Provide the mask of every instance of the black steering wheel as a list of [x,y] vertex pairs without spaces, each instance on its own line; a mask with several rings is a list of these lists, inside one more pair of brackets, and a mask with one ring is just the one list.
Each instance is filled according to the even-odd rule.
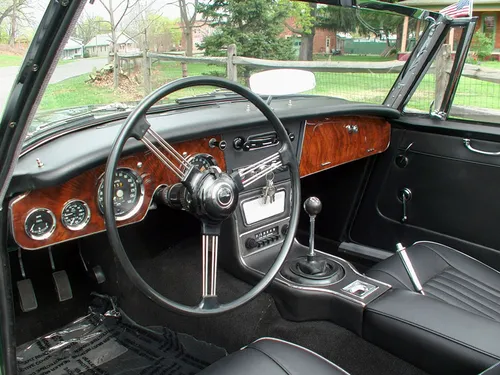
[[[250,301],[263,291],[272,281],[282,266],[292,245],[297,227],[300,207],[300,179],[297,160],[286,131],[280,120],[269,106],[257,95],[238,83],[215,77],[190,77],[174,81],[161,87],[143,99],[128,117],[112,147],[107,163],[104,180],[104,216],[108,237],[112,248],[127,275],[139,290],[152,300],[161,306],[183,314],[202,316],[230,311]],[[202,225],[202,273],[201,302],[196,306],[188,306],[170,300],[151,287],[139,274],[129,259],[119,236],[114,214],[113,199],[115,192],[113,184],[117,164],[125,144],[131,136],[145,144],[170,170],[178,176],[190,203],[184,205],[184,209],[190,212],[200,220]],[[146,118],[147,111],[159,100],[179,90],[197,86],[212,86],[233,91],[245,98],[259,109],[276,131],[281,147],[278,151],[260,161],[231,174],[226,173],[216,168],[210,168],[202,172],[192,165],[155,131],[151,127]],[[274,170],[287,165],[291,178],[291,211],[289,229],[277,258],[267,273],[250,291],[229,303],[219,304],[216,287],[218,243],[221,223],[227,218],[232,215],[239,203],[239,193],[245,188]]]

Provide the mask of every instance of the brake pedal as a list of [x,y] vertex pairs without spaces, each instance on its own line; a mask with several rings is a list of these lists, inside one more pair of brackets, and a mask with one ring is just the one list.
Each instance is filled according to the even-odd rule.
[[31,279],[27,279],[26,277],[21,251],[21,247],[18,250],[18,256],[21,273],[23,280],[17,281],[17,286],[20,299],[20,307],[23,312],[29,312],[37,309],[38,305],[36,297]]
[[73,298],[72,288],[67,274],[65,270],[60,270],[62,271],[57,271],[53,273],[53,279],[59,301],[61,302],[69,300]]
[[55,271],[55,265],[52,253],[52,250],[50,246],[48,250],[49,253],[49,257],[53,273],[52,275],[57,295],[60,302],[64,302],[73,298],[72,288],[66,270]]

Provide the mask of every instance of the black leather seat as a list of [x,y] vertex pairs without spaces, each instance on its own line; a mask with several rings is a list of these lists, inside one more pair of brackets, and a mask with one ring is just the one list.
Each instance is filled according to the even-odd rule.
[[500,360],[500,273],[486,265],[452,248],[432,242],[418,242],[408,248],[407,251],[425,293],[425,296],[415,292],[399,257],[395,255],[381,262],[367,272],[367,276],[392,284],[394,288],[365,308],[362,337],[431,373],[476,374],[491,366]]
[[[441,244],[422,241],[410,246],[407,251],[421,283],[426,294],[449,304],[490,319],[500,322],[500,273],[486,265],[456,250]],[[403,265],[398,256],[393,256],[373,267],[367,274],[370,277],[389,283],[395,288],[414,290]]]
[[216,362],[199,373],[201,375],[302,375],[348,375],[348,373],[336,365],[317,354],[305,348],[282,340],[271,338],[263,338],[256,341],[242,349]]

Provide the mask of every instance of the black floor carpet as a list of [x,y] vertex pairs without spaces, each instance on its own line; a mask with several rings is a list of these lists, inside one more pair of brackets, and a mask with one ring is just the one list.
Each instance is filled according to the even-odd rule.
[[[130,283],[118,265],[111,263],[111,267],[107,271],[114,281],[106,284],[106,292],[119,296],[120,306],[135,320],[144,325],[165,325],[174,331],[187,333],[197,338],[225,348],[229,353],[236,350],[258,338],[267,336],[285,339],[306,347],[324,356],[354,375],[404,375],[422,375],[426,373],[365,341],[350,331],[329,322],[322,321],[297,323],[284,320],[280,315],[271,296],[265,292],[252,301],[239,309],[221,315],[205,318],[197,318],[181,316],[161,308],[145,297]],[[144,249],[134,248],[134,242],[140,246],[132,233],[128,232],[124,239],[140,273],[157,291],[178,302],[194,305],[198,302],[201,289],[201,238],[195,238],[183,241],[165,251],[154,254]],[[250,286],[219,269],[217,286],[219,295],[222,301],[232,300],[249,290]]]

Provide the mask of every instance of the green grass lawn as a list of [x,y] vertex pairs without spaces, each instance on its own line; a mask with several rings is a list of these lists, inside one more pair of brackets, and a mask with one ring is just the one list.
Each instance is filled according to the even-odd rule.
[[[317,84],[315,89],[310,91],[309,94],[334,96],[354,101],[379,104],[383,102],[397,77],[397,73],[378,74],[364,73],[337,73],[315,72]],[[97,87],[84,81],[89,80],[86,74],[54,84],[49,85],[42,101],[40,109],[44,110],[92,104],[105,104],[115,102],[127,102],[140,99],[144,96],[140,85],[131,85],[132,89],[121,89],[115,92],[110,87]],[[454,104],[482,108],[500,109],[500,85],[463,77],[460,82]],[[409,104],[409,108],[427,111],[434,96],[435,83],[433,74],[428,74],[424,78]],[[152,73],[152,85],[154,89],[166,83],[181,77],[181,64],[174,62],[162,62],[153,64]],[[197,64],[188,64],[188,76],[207,75],[225,76],[225,67],[217,65]],[[164,101],[169,102],[181,97],[191,96],[212,91],[215,88],[205,87],[198,87],[177,92]]]
[[23,58],[22,56],[14,55],[0,55],[0,67],[16,66],[20,66],[22,62]]

